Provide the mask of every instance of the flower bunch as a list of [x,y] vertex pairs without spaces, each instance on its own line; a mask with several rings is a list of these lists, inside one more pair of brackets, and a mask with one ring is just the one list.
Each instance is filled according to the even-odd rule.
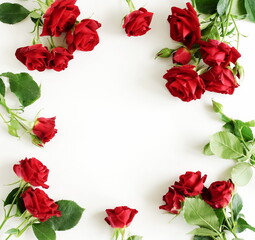
[[[219,13],[221,4],[225,1],[218,1],[219,6],[218,10],[211,15],[199,20],[198,13],[188,1],[187,8],[183,9],[172,7],[172,14],[167,18],[170,25],[170,37],[174,40],[180,43],[181,46],[176,49],[163,48],[156,56],[166,58],[172,56],[174,66],[162,77],[167,80],[166,87],[172,95],[179,98],[184,101],[188,101],[200,99],[204,92],[208,91],[225,94],[233,94],[235,89],[239,86],[238,79],[243,75],[243,69],[237,61],[241,55],[236,48],[229,44],[230,37],[237,34],[239,42],[239,31],[235,22],[236,17],[232,12],[232,4],[233,0],[231,0],[225,4],[226,9]],[[196,6],[196,0],[194,0],[192,5]]]
[[5,112],[5,116],[0,112],[0,116],[3,120],[6,125],[7,125],[9,134],[16,137],[20,137],[21,130],[26,133],[30,135],[33,143],[38,146],[43,147],[45,143],[49,142],[53,138],[57,132],[55,128],[55,117],[49,118],[40,117],[36,117],[34,121],[29,121],[20,116],[21,113],[24,112],[25,107],[29,106],[37,100],[40,96],[40,88],[30,75],[26,73],[22,73],[16,74],[9,72],[0,74],[0,76],[7,79],[9,83],[10,87],[10,91],[16,95],[19,104],[22,104],[17,108],[13,108],[9,107],[7,103],[6,94],[7,90],[6,85],[2,78],[0,78],[0,104]]
[[107,216],[104,220],[113,228],[114,228],[113,240],[118,240],[119,238],[122,240],[140,240],[143,238],[142,237],[135,235],[131,235],[126,232],[127,227],[130,225],[134,217],[138,212],[136,209],[132,209],[126,206],[118,206],[120,207],[116,207],[113,209],[106,209]]
[[153,14],[152,12],[148,12],[145,8],[139,8],[137,11],[136,9],[132,1],[133,0],[126,0],[126,1],[128,4],[130,11],[130,13],[124,17],[123,23],[122,27],[124,28],[127,35],[130,36],[140,36],[145,34],[151,29],[150,26],[152,19]]
[[213,110],[220,115],[221,118],[224,123],[223,130],[212,135],[208,144],[206,144],[203,151],[205,155],[215,155],[218,157],[225,159],[231,159],[235,161],[235,165],[231,171],[231,178],[236,185],[242,186],[247,184],[250,180],[253,174],[253,168],[255,164],[255,153],[254,155],[255,139],[251,127],[255,127],[255,121],[253,120],[246,122],[237,119],[233,119],[227,116],[223,112],[223,107],[219,102],[212,101],[213,105]]
[[20,186],[12,190],[4,201],[4,208],[10,207],[8,210],[4,209],[4,218],[0,226],[0,231],[4,227],[5,223],[12,218],[19,218],[22,222],[18,227],[9,229],[7,232],[6,240],[14,235],[18,237],[22,235],[31,226],[35,235],[38,240],[52,239],[56,239],[56,235],[55,231],[69,229],[75,226],[79,221],[83,213],[84,209],[80,207],[73,201],[63,200],[56,202],[50,198],[45,192],[37,187],[48,188],[50,187],[44,183],[48,180],[49,169],[36,158],[26,158],[15,165],[13,167],[15,174],[21,179],[17,182]]
[[[46,69],[53,69],[56,71],[61,71],[68,67],[68,63],[73,58],[73,54],[75,50],[86,51],[92,51],[99,42],[99,38],[97,30],[102,25],[94,19],[84,19],[78,22],[77,18],[80,14],[79,8],[75,4],[77,0],[44,0],[46,1],[37,0],[39,7],[31,11],[28,10],[19,4],[4,3],[0,5],[0,12],[5,12],[5,14],[0,15],[0,21],[11,24],[19,22],[29,16],[34,23],[34,29],[35,37],[33,38],[32,45],[23,47],[17,49],[15,54],[17,59],[25,65],[30,70],[44,71]],[[54,38],[61,38],[57,41],[64,41],[60,44],[56,45]],[[47,37],[47,42],[42,38]],[[7,14],[12,11],[12,14]]]
[[244,231],[245,229],[249,229],[255,232],[255,229],[246,222],[242,213],[241,212],[243,206],[241,198],[235,191],[235,187],[231,180],[225,181],[217,181],[212,183],[207,189],[204,185],[207,175],[202,176],[200,171],[196,172],[187,172],[179,177],[179,181],[177,181],[170,187],[168,191],[163,197],[165,204],[159,207],[160,208],[172,214],[176,215],[182,212],[187,223],[199,227],[190,232],[195,237],[192,239],[200,240],[204,239],[213,240],[226,240],[226,233],[229,232],[238,240],[237,233]]

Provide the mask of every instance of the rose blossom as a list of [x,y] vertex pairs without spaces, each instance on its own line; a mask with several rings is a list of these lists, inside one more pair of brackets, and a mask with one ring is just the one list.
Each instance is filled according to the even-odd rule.
[[185,66],[175,67],[172,68],[167,71],[167,73],[162,77],[167,80],[166,86],[169,91],[173,96],[178,97],[182,100],[187,102],[193,100],[200,99],[205,90],[205,86],[204,83],[200,77],[198,76],[197,72],[193,70],[195,66],[189,65],[183,65]]
[[68,63],[72,58],[73,60],[73,55],[66,49],[62,47],[55,47],[57,48],[53,48],[51,52],[51,60],[49,63],[49,67],[57,71],[61,71],[68,67]]
[[133,11],[129,14],[124,17],[124,22],[122,27],[124,28],[127,35],[130,36],[140,36],[146,34],[146,32],[150,30],[151,28],[149,27],[152,19],[153,14],[152,12],[148,12],[145,8],[140,8],[137,10]]
[[131,223],[134,217],[138,212],[136,209],[132,209],[126,206],[121,206],[113,209],[107,209],[105,210],[108,216],[105,219],[106,222],[113,228],[123,228],[128,227]]
[[215,66],[208,71],[199,76],[204,80],[206,90],[219,93],[228,94],[233,94],[235,88],[239,86],[239,85],[236,81],[232,71],[227,68],[224,68],[220,66]]
[[42,33],[41,36],[59,36],[62,32],[66,32],[72,28],[76,21],[76,18],[79,16],[80,12],[79,8],[75,5],[76,1],[77,0],[55,0],[53,4],[51,4],[51,5],[43,16],[44,20]]
[[15,54],[17,59],[25,65],[28,69],[29,70],[34,70],[43,71],[47,68],[48,68],[50,57],[51,59],[51,55],[47,47],[43,47],[42,44],[35,44],[35,45],[23,47],[17,49]]
[[37,188],[37,189],[33,190],[30,186],[21,196],[23,200],[25,208],[33,217],[37,218],[41,221],[39,222],[44,222],[46,221],[53,216],[61,217],[61,212],[56,209],[58,209],[58,205],[51,199],[48,196],[45,192]]
[[241,55],[234,47],[231,47],[225,43],[215,40],[210,39],[208,42],[200,40],[198,43],[200,44],[200,50],[202,57],[203,61],[210,66],[218,66],[227,67],[230,63],[231,62],[235,64],[237,60]]
[[30,159],[25,158],[25,159],[20,161],[20,164],[16,164],[12,167],[17,176],[21,178],[26,182],[32,185],[33,186],[41,186],[44,188],[48,188],[49,186],[45,184],[48,178],[49,170],[46,166],[41,163],[38,159],[34,158],[28,158]]
[[96,30],[101,27],[101,24],[95,20],[91,19],[84,19],[79,23],[75,25],[74,29],[70,30],[67,34],[66,37],[66,42],[68,45],[68,49],[70,52],[74,52],[76,50],[85,51],[89,51],[93,50],[95,46],[99,43],[99,38],[98,34]]
[[179,182],[175,182],[175,183],[172,187],[177,191],[183,194],[187,197],[192,197],[201,194],[204,187],[204,183],[206,179],[207,175],[203,175],[205,176],[201,177],[201,172],[199,171],[195,172],[187,172],[179,177]]
[[33,127],[32,131],[35,135],[40,141],[43,144],[50,141],[55,135],[57,133],[57,129],[55,129],[55,117],[50,118],[46,118],[40,117],[41,118],[37,118]]
[[213,208],[223,208],[227,206],[231,200],[234,188],[234,186],[232,182],[230,181],[216,181],[211,184],[209,188],[204,188],[203,191],[202,196],[203,200],[207,203]]
[[168,192],[163,196],[163,201],[167,202],[166,203],[166,204],[159,207],[159,208],[167,211],[173,214],[179,214],[179,213],[182,208],[182,203],[183,203],[185,199],[186,198],[177,192],[177,191],[170,187]]
[[199,20],[196,12],[190,3],[186,3],[188,9],[181,9],[177,7],[171,7],[172,13],[173,14],[168,16],[168,21],[170,25],[170,35],[173,40],[180,42],[187,46],[187,48],[191,49],[194,44],[201,38],[201,33]]
[[174,54],[173,52],[173,63],[175,63],[183,65],[188,64],[190,61],[192,56],[188,49],[187,49],[183,47],[179,48]]

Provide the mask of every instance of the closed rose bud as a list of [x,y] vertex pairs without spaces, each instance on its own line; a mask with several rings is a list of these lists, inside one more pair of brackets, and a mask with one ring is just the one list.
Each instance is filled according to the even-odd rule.
[[158,52],[156,56],[159,57],[163,58],[167,58],[171,56],[174,50],[172,49],[166,48],[164,48]]
[[188,64],[190,61],[192,56],[188,49],[187,49],[183,47],[179,48],[174,54],[173,52],[173,63],[179,64],[182,65]]

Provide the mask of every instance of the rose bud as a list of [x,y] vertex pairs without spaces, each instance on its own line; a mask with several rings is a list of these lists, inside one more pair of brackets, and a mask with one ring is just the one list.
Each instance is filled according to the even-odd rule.
[[170,187],[168,192],[163,196],[163,202],[164,200],[166,204],[159,207],[159,208],[167,211],[173,214],[179,214],[182,208],[182,204],[185,200],[185,197],[178,193],[177,191]]
[[227,67],[230,63],[231,62],[235,64],[237,60],[241,55],[234,47],[231,47],[225,43],[215,40],[211,40],[211,38],[208,42],[200,40],[198,43],[200,44],[200,50],[202,57],[203,61],[210,66],[218,66]]
[[94,48],[99,42],[99,38],[98,34],[96,30],[101,27],[101,24],[95,20],[91,19],[84,19],[79,23],[75,25],[74,29],[71,30],[67,33],[66,38],[66,42],[68,45],[68,49],[70,52],[74,52],[75,50],[86,51],[92,51]]
[[33,143],[37,145],[42,146],[47,142],[48,142],[54,137],[57,132],[57,129],[55,129],[55,117],[51,118],[46,118],[40,117],[39,119],[38,117],[34,124],[32,131],[35,135],[31,137],[33,137]]
[[37,188],[37,189],[33,190],[30,186],[21,196],[23,200],[25,208],[33,217],[38,218],[40,222],[44,222],[46,221],[53,216],[59,217],[61,216],[61,212],[56,209],[58,209],[58,205],[51,199],[48,196],[45,192]]
[[204,187],[204,183],[207,177],[207,175],[203,175],[205,176],[201,177],[201,172],[199,171],[195,172],[187,172],[179,177],[179,182],[175,182],[175,183],[172,187],[177,191],[183,194],[184,196],[189,197],[197,196],[197,195],[201,194]]
[[156,55],[156,57],[167,58],[171,56],[174,50],[167,48],[163,48],[163,49],[159,51]]
[[183,43],[187,48],[191,49],[194,44],[201,38],[201,33],[199,20],[196,12],[190,3],[186,3],[188,9],[181,9],[177,7],[171,7],[172,13],[173,14],[168,16],[168,21],[170,25],[170,37],[174,40]]
[[212,208],[223,208],[227,206],[231,200],[234,188],[234,186],[232,182],[230,181],[216,181],[211,184],[209,188],[204,188],[202,193],[202,197],[205,202],[209,204]]
[[43,16],[44,20],[42,33],[41,36],[59,36],[62,32],[66,32],[70,30],[73,26],[75,24],[76,20],[80,13],[80,12],[79,8],[75,5],[76,1],[77,0],[55,0],[50,6],[46,12]]
[[68,63],[72,58],[73,60],[73,55],[66,49],[62,47],[55,47],[57,48],[53,48],[51,52],[51,59],[49,63],[49,68],[53,69],[56,71],[61,71],[68,67]]
[[42,44],[37,44],[32,46],[22,47],[17,49],[15,55],[17,59],[25,65],[28,69],[29,70],[34,70],[43,71],[48,68],[50,59],[51,59],[51,55],[47,47],[43,47]]
[[12,167],[17,176],[21,178],[26,182],[32,185],[33,186],[40,186],[44,188],[48,188],[49,186],[45,184],[48,178],[49,170],[46,166],[41,163],[38,159],[34,158],[28,158],[30,159],[25,158],[25,159],[20,161],[20,164],[16,164]]
[[106,222],[113,228],[123,228],[128,227],[131,223],[134,217],[138,212],[136,209],[132,209],[126,206],[121,206],[113,209],[107,209],[105,210],[108,216],[105,219]]
[[177,64],[184,65],[189,63],[192,57],[192,56],[189,50],[184,47],[179,48],[174,54],[173,52],[173,63]]
[[124,28],[127,35],[130,36],[140,36],[146,34],[151,28],[149,27],[152,19],[153,14],[152,12],[148,12],[145,8],[138,8],[140,9],[136,10],[133,11],[129,14],[124,17],[124,22],[122,27]]
[[233,94],[235,88],[239,86],[239,85],[236,81],[232,71],[227,68],[224,68],[220,66],[215,66],[208,71],[199,76],[204,80],[206,90],[219,93],[226,94]]
[[197,72],[193,70],[195,66],[189,65],[183,65],[185,66],[175,67],[172,68],[167,71],[167,73],[162,77],[167,80],[166,86],[170,93],[174,96],[179,98],[183,101],[189,102],[189,101],[193,100],[200,99],[202,95],[205,91],[205,87],[204,83],[200,77],[198,76]]

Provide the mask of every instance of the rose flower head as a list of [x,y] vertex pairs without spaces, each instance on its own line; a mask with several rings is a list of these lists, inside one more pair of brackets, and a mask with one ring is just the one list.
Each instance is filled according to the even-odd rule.
[[61,71],[68,67],[68,63],[72,58],[73,60],[73,55],[66,49],[62,47],[56,47],[51,50],[51,59],[49,63],[49,68],[53,69],[56,71]]
[[234,186],[232,182],[230,181],[216,181],[211,184],[209,188],[204,188],[202,193],[202,197],[205,202],[209,204],[212,208],[216,208],[217,209],[226,207],[229,203],[231,201],[234,189]]
[[80,13],[80,12],[79,8],[75,5],[76,1],[77,0],[55,0],[51,5],[43,16],[44,20],[43,24],[43,28],[41,36],[59,36],[62,32],[66,32],[70,30],[73,26],[75,24],[76,20]]
[[128,227],[131,223],[134,217],[138,212],[136,209],[132,209],[126,206],[122,206],[112,209],[106,209],[107,216],[105,219],[106,222],[113,228],[123,228]]
[[19,164],[14,164],[13,169],[17,176],[21,178],[26,182],[30,184],[35,187],[40,186],[44,188],[48,188],[49,186],[45,184],[48,178],[49,170],[46,166],[41,163],[38,159],[34,158],[26,158],[23,160],[21,160]]
[[32,131],[34,135],[32,135],[33,143],[39,146],[43,146],[46,142],[48,142],[54,137],[57,132],[57,129],[55,129],[55,117],[50,118],[46,118],[40,117],[41,118],[37,118],[32,129]]
[[146,34],[151,28],[150,29],[150,24],[152,20],[153,13],[152,12],[148,12],[145,8],[140,8],[137,10],[135,10],[130,13],[124,17],[124,22],[122,27],[124,28],[127,35],[130,36],[140,36]]
[[201,194],[204,187],[204,183],[207,177],[207,175],[201,176],[201,172],[200,171],[194,172],[189,172],[189,171],[179,177],[179,182],[175,182],[175,183],[172,187],[177,191],[187,197],[192,197]]
[[190,52],[187,48],[183,47],[182,47],[178,49],[177,50],[177,51],[173,53],[173,63],[180,64],[180,65],[184,65],[189,63],[192,57],[191,53]]
[[61,216],[61,212],[56,209],[58,209],[58,205],[51,199],[48,196],[45,192],[37,188],[38,189],[34,189],[30,187],[21,195],[21,196],[23,200],[25,208],[33,217],[38,218],[40,222],[44,222],[46,221],[53,216],[59,217]]
[[163,202],[164,200],[166,204],[159,207],[159,208],[167,211],[173,214],[179,214],[182,208],[182,204],[185,200],[185,197],[177,192],[176,190],[170,187],[168,192],[163,196]]

